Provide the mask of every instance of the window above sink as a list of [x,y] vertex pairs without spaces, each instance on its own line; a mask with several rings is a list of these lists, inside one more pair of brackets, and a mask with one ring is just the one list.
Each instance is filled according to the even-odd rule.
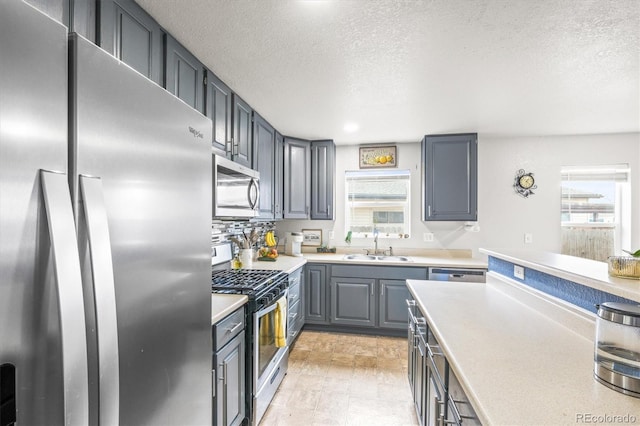
[[408,238],[411,224],[410,210],[411,206],[410,200],[411,186],[409,170],[369,170],[365,171],[345,171],[345,234],[351,232],[352,238],[373,238],[376,232],[380,238]]

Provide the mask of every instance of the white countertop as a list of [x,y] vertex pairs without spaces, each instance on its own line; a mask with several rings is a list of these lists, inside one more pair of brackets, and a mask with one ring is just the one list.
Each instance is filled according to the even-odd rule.
[[248,298],[246,295],[222,294],[213,293],[211,296],[212,312],[212,325],[215,324],[248,302]]
[[602,262],[549,252],[518,249],[479,249],[483,253],[513,263],[578,283],[599,290],[635,301],[640,303],[640,280],[628,279],[608,276],[608,265]]
[[549,425],[579,423],[578,415],[635,415],[640,420],[640,399],[623,395],[596,382],[593,377],[595,324],[595,315],[554,303],[524,286],[490,272],[485,283],[455,283],[431,281],[407,280],[408,287],[426,318],[483,425]]
[[280,254],[274,262],[268,261],[262,261],[254,260],[251,265],[248,269],[280,270],[285,272],[290,273],[303,266],[308,261],[303,257],[299,257],[284,255]]
[[353,264],[364,264],[369,265],[419,267],[431,267],[429,266],[442,267],[475,268],[487,269],[487,261],[483,259],[468,257],[435,257],[416,256],[412,255],[408,256],[411,260],[410,262],[404,261],[395,261],[395,262],[372,260],[347,260],[344,253],[339,253],[335,254],[331,253],[304,253],[304,258],[311,263]]

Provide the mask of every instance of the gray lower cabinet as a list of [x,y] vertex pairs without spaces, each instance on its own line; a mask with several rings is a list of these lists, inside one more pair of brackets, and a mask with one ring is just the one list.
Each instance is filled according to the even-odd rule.
[[170,92],[198,111],[204,113],[205,109],[204,100],[205,83],[204,76],[204,67],[202,63],[176,40],[171,35],[165,34],[165,88]]
[[427,267],[374,266],[337,264],[332,265],[307,263],[306,267],[305,304],[305,323],[323,326],[350,327],[363,327],[371,329],[386,330],[393,334],[398,330],[406,330],[408,319],[406,301],[410,295],[405,283],[407,279],[427,279],[428,275]]
[[158,84],[162,85],[164,80],[163,65],[163,32],[159,24],[139,6],[132,0],[102,0],[98,2],[100,9],[98,25],[99,27],[97,44],[109,53]]
[[354,326],[375,327],[376,323],[376,280],[371,278],[332,277],[330,283],[331,306],[330,309],[330,322],[333,324]]
[[213,326],[214,353],[213,358],[213,417],[215,425],[225,426],[242,424],[245,417],[245,394],[246,390],[245,377],[246,366],[245,355],[244,306]]
[[409,290],[407,289],[405,280],[399,280],[381,279],[379,282],[380,297],[378,310],[379,314],[379,327],[383,328],[398,329],[403,329],[407,328],[408,316],[406,301],[411,298]]
[[322,264],[307,264],[304,285],[304,298],[305,304],[304,309],[305,323],[316,324],[328,324],[329,320],[327,306],[327,302],[328,286],[326,281],[327,277],[327,270],[330,266]]
[[431,135],[425,136],[422,143],[422,159],[424,179],[422,183],[423,195],[423,220],[428,221],[477,221],[477,133],[467,133],[465,134]]
[[290,274],[289,275],[288,310],[287,335],[289,345],[293,344],[297,338],[304,324],[304,277],[302,273],[303,268],[300,268]]
[[334,220],[334,190],[335,168],[335,145],[333,140],[315,140],[311,142],[311,208],[310,219]]
[[284,219],[306,219],[309,217],[310,202],[310,168],[311,164],[310,153],[310,141],[288,137],[284,137]]

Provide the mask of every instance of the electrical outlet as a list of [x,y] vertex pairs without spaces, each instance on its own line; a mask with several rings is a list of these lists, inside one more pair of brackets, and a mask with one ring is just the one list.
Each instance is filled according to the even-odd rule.
[[330,230],[329,233],[329,239],[335,239],[335,234],[334,230]]
[[433,242],[434,240],[434,234],[432,233],[424,233],[423,236],[424,242]]
[[518,279],[524,280],[524,267],[518,265],[514,265],[514,274],[515,278],[520,278]]
[[525,244],[531,244],[533,241],[533,237],[531,233],[525,233],[524,236],[524,240]]

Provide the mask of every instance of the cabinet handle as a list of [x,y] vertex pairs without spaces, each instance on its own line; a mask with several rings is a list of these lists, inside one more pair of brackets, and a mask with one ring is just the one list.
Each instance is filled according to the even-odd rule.
[[233,154],[232,151],[233,138],[230,140],[225,141],[225,154]]
[[214,369],[212,369],[212,374],[213,378],[212,383],[212,397],[215,398],[216,396],[216,370]]
[[384,284],[381,283],[381,294],[383,297],[384,293],[384,288],[385,288]]
[[232,334],[244,325],[242,324],[244,323],[240,322],[238,323],[232,327],[231,328],[227,328],[226,334]]
[[227,367],[225,363],[221,363],[223,364],[219,364],[219,369],[223,370],[222,371],[222,375],[218,380],[223,382],[223,383],[226,387],[227,381]]
[[431,207],[429,204],[428,209],[428,217],[431,217]]
[[372,285],[371,288],[371,296],[374,296],[374,287],[376,286]]

